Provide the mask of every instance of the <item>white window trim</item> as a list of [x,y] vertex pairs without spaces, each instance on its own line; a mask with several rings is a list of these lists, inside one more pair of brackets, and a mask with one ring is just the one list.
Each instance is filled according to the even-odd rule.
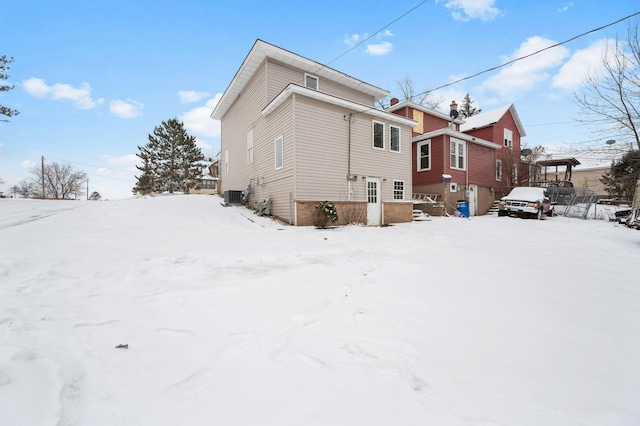
[[[304,87],[305,87],[312,90],[319,91],[319,79],[317,76],[307,73],[305,73],[304,76]],[[311,78],[315,79],[316,83],[316,87],[314,88],[307,86],[307,77],[311,77]]]
[[253,163],[254,159],[253,138],[253,130],[252,130],[247,133],[247,163],[249,164]]
[[513,132],[510,130],[505,128],[504,131],[504,139],[503,143],[504,147],[513,148]]
[[229,150],[225,150],[225,175],[229,176]]
[[[393,193],[393,199],[396,200],[400,201],[405,200],[406,190],[405,180],[393,180],[393,189],[392,187]],[[396,187],[395,187],[397,182],[403,183],[402,184],[402,198],[396,198]]]
[[[274,142],[274,160],[275,170],[283,169],[284,165],[284,143],[283,136],[281,135],[275,139]],[[278,167],[278,142],[280,145],[280,153],[281,155],[280,162],[281,163]]]
[[[401,129],[400,127],[389,124],[389,151],[392,152],[397,153],[401,153]],[[398,133],[398,149],[393,151],[392,147],[392,129],[397,129]]]
[[502,181],[503,171],[502,160],[498,159],[497,161],[496,159],[496,181]]
[[[431,141],[430,139],[425,141],[417,143],[417,159],[416,170],[419,171],[427,171],[431,170],[432,160],[432,152]],[[429,145],[429,167],[427,168],[421,168],[421,147],[425,145]]]
[[[450,154],[450,165],[451,169],[462,170],[466,170],[467,163],[467,159],[466,144],[464,141],[452,138],[449,145],[451,149],[451,143],[455,143],[456,148],[455,155],[456,153],[455,162],[455,166],[451,161],[451,151]],[[462,157],[463,166],[462,168],[458,167],[458,163],[459,157]],[[461,146],[462,148],[463,152],[461,156],[458,150]]]
[[[385,127],[386,127],[385,123],[378,121],[372,120],[372,148],[378,150],[385,150]],[[380,124],[383,126],[382,131],[382,147],[376,147],[375,144],[375,126],[376,124]]]

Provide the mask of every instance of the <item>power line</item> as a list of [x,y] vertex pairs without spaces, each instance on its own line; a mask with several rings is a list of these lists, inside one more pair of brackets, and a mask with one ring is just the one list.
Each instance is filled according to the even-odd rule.
[[560,46],[592,33],[596,32],[619,23],[632,17],[640,15],[640,11],[632,14],[600,27],[588,31],[570,38],[564,41],[557,43],[534,52],[517,58],[497,66],[486,69],[477,73],[437,87],[418,94],[416,96],[429,93],[443,88],[448,87],[478,76],[504,67],[511,64],[538,54],[550,49]]
[[334,59],[326,64],[327,66],[336,61],[347,54],[366,42],[381,32],[400,20],[417,9],[424,4],[428,2],[428,0],[425,0],[420,3],[399,17],[389,23],[383,27],[353,46],[351,48],[344,52]]

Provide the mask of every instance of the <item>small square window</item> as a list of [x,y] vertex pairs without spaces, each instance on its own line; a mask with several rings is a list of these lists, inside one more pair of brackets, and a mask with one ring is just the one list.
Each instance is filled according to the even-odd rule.
[[306,87],[313,90],[318,90],[318,77],[309,74],[305,74],[305,87]]

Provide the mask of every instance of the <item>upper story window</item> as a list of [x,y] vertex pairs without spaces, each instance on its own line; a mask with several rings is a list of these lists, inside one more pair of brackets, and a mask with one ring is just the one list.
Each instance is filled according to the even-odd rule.
[[384,149],[384,124],[380,122],[373,121],[373,147],[379,149]]
[[511,130],[505,129],[504,130],[504,147],[512,148],[513,144],[513,133]]
[[389,150],[395,152],[400,152],[400,128],[395,126],[389,125],[390,131],[390,145]]
[[319,80],[318,77],[314,76],[310,74],[305,74],[304,79],[304,81],[305,87],[309,88],[313,90],[318,90],[318,84]]
[[466,159],[465,144],[463,141],[452,139],[450,145],[450,158],[451,168],[456,169],[465,170]]
[[248,164],[254,163],[253,162],[253,130],[251,130],[247,135],[247,160]]
[[426,140],[428,141],[421,142],[417,144],[417,171],[425,171],[431,169],[431,140]]
[[281,169],[283,166],[283,136],[279,136],[274,142],[275,158],[275,169]]

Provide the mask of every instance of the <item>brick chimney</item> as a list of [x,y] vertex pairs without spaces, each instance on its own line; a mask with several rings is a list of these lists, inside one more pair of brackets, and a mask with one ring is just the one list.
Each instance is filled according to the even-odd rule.
[[390,102],[390,106],[393,106],[399,103],[399,99],[394,97],[395,98],[391,98]]

